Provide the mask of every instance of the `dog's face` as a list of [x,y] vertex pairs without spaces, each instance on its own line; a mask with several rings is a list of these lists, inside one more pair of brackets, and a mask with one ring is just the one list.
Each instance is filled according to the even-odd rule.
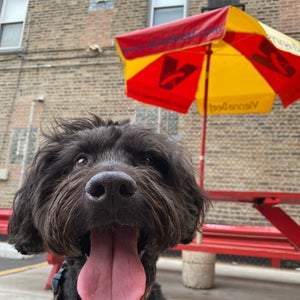
[[10,240],[20,252],[28,254],[49,251],[59,256],[86,259],[78,279],[78,291],[84,300],[92,293],[102,293],[114,294],[117,299],[137,299],[142,296],[154,280],[156,259],[161,252],[181,242],[189,242],[204,212],[205,200],[195,180],[191,163],[181,147],[164,136],[153,131],[131,125],[127,122],[105,122],[94,115],[91,119],[78,119],[72,122],[62,121],[52,133],[45,136],[45,141],[37,153],[23,186],[16,195],[14,202],[14,212],[9,224]]

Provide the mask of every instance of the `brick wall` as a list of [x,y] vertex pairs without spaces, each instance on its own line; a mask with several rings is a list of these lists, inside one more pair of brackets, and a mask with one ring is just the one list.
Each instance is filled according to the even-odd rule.
[[[21,165],[9,163],[10,148],[12,132],[15,128],[27,128],[32,101],[42,96],[46,99],[44,103],[37,103],[34,110],[33,127],[47,129],[54,117],[73,117],[86,115],[90,112],[97,113],[105,118],[112,117],[116,119],[129,118],[135,121],[135,109],[143,105],[124,96],[123,70],[113,44],[113,39],[115,35],[147,27],[147,17],[148,1],[127,1],[115,0],[113,9],[89,11],[89,1],[73,1],[63,2],[56,0],[49,2],[30,0],[28,10],[23,45],[26,49],[25,53],[0,54],[0,98],[2,108],[0,112],[0,140],[1,144],[0,161],[0,168],[9,170],[8,180],[0,181],[0,207],[10,207],[13,196],[20,180]],[[241,190],[300,191],[300,154],[299,150],[300,102],[283,111],[281,104],[277,100],[271,113],[267,115],[213,116],[208,119],[205,182],[206,189],[223,190]],[[266,1],[247,1],[246,12],[273,27],[290,34],[296,38],[300,38],[299,7],[298,1],[270,0]],[[208,217],[209,221],[220,223],[264,224],[264,220],[247,205],[215,204]],[[179,116],[179,135],[192,154],[197,173],[201,135],[201,117],[193,104],[188,114]],[[201,7],[206,5],[206,1],[190,0],[189,5],[189,15],[194,15],[201,12]],[[98,45],[104,52],[91,51],[89,45]],[[296,217],[299,213],[298,207],[289,207],[290,212]]]
[[278,30],[284,31],[284,32],[289,34],[294,37],[299,39],[300,35],[299,31],[300,25],[300,20],[298,16],[300,15],[300,2],[296,0],[281,0],[279,6],[280,4],[280,17],[278,26]]

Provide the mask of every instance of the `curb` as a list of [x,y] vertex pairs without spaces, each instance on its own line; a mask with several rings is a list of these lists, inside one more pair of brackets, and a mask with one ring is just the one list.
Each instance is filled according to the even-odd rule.
[[[245,265],[221,263],[217,262],[215,266],[216,270],[216,276],[232,277],[238,279],[247,279],[261,281],[265,281],[281,283],[300,284],[300,270],[289,270],[266,267],[262,267],[249,265]],[[157,268],[163,270],[167,271],[182,272],[182,260],[178,258],[172,258],[160,257],[157,263]]]

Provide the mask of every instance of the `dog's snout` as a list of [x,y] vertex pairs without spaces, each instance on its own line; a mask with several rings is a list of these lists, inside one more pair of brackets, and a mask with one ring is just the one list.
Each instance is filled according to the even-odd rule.
[[85,187],[86,194],[88,199],[95,201],[100,201],[104,207],[108,209],[113,208],[112,206],[117,204],[122,200],[127,199],[133,196],[137,189],[137,185],[134,179],[126,173],[118,171],[106,171],[97,174],[92,177],[87,183]]

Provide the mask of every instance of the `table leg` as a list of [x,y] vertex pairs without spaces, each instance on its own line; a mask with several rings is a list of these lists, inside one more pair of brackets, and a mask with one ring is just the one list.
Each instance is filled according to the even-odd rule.
[[300,226],[288,215],[279,207],[272,205],[263,203],[261,204],[254,204],[254,206],[261,214],[265,216],[265,218],[271,222],[275,227],[279,229],[282,234],[287,238],[296,249],[300,250]]

